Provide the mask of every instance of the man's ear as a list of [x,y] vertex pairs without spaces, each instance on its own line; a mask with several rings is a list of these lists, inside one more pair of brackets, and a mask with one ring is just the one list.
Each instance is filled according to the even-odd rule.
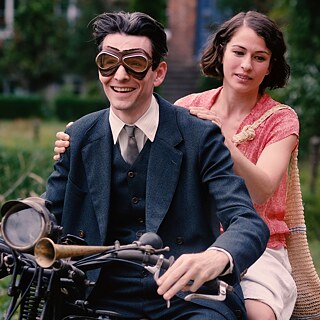
[[160,86],[164,80],[167,72],[167,63],[165,61],[161,61],[158,66],[154,72],[155,72],[154,85],[156,87]]

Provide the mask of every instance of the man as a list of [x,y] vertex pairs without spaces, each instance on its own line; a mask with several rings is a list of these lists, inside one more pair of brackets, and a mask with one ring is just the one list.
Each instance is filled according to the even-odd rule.
[[[83,236],[89,245],[109,245],[118,239],[123,245],[135,241],[143,232],[156,232],[171,249],[170,254],[175,256],[176,262],[155,282],[151,274],[147,275],[134,267],[112,264],[101,270],[95,287],[89,297],[92,307],[119,312],[129,319],[149,318],[154,319],[237,319],[237,315],[245,319],[244,303],[239,284],[241,273],[260,257],[265,249],[269,234],[268,228],[255,212],[243,180],[233,173],[231,159],[218,126],[190,116],[188,110],[174,106],[153,92],[164,80],[168,68],[164,59],[167,53],[166,36],[162,25],[144,13],[102,13],[93,22],[94,34],[99,50],[96,60],[99,72],[99,79],[110,102],[110,108],[86,116],[73,123],[67,130],[71,142],[70,146],[55,165],[55,170],[49,178],[46,196],[52,203],[53,212],[66,232]],[[197,299],[196,303],[183,301],[183,297],[190,291],[194,292],[206,282],[219,276],[235,287],[235,292],[228,294],[226,301],[218,302]],[[137,142],[137,159],[129,159],[127,152],[132,149],[127,142],[127,126],[135,128],[135,136],[128,141]],[[221,236],[219,230],[220,222],[224,230]],[[166,300],[172,302],[167,309]]]

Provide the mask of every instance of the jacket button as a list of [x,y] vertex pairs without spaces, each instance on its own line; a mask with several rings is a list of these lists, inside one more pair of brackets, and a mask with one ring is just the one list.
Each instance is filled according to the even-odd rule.
[[136,174],[132,171],[129,171],[127,175],[128,175],[129,178],[133,178],[135,175]]
[[177,237],[176,240],[176,244],[181,245],[185,242],[184,241],[183,237]]
[[85,231],[83,230],[79,230],[79,236],[82,238],[86,237],[85,236]]
[[137,197],[132,197],[132,202],[133,204],[137,204],[139,202],[139,198]]

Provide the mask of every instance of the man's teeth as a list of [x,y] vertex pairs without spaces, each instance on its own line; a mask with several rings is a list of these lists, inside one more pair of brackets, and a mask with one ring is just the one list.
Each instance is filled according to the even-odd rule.
[[131,88],[124,88],[114,87],[115,92],[116,91],[123,92],[130,92],[134,90]]

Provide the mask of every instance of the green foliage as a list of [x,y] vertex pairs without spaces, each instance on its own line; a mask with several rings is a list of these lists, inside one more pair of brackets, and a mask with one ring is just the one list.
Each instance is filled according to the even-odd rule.
[[[80,75],[87,80],[97,80],[97,69],[95,63],[95,57],[97,53],[97,48],[92,36],[92,27],[90,22],[99,14],[104,12],[113,11],[114,7],[109,4],[109,1],[101,0],[92,1],[82,0],[77,0],[77,6],[79,9],[79,14],[74,22],[70,25],[66,31],[68,34],[68,43],[63,47],[60,49],[65,51],[65,58],[64,65],[68,68],[67,71],[70,74],[74,73]],[[64,47],[67,45],[67,48]]]
[[0,132],[0,174],[1,178],[0,191],[0,205],[11,199],[22,198],[34,195],[40,195],[44,192],[47,178],[53,169],[54,162],[52,158],[55,135],[57,131],[65,130],[65,123],[47,122],[45,123],[33,120],[15,120],[13,121],[1,121]]
[[[10,284],[11,277],[10,276],[3,279],[0,279],[0,319],[5,319],[5,313],[9,306],[10,300],[8,296],[7,295],[7,290]],[[19,317],[13,317],[12,320],[14,320],[18,318]]]
[[[72,19],[68,19],[68,1],[64,0],[20,0],[16,6],[15,15],[14,33],[13,38],[0,43],[0,79],[4,79],[10,83],[11,87],[18,87],[28,92],[39,92],[50,84],[63,82],[65,74],[75,74],[80,75],[86,80],[97,79],[97,71],[94,61],[97,49],[92,40],[92,29],[88,24],[98,14],[115,9],[115,5],[108,1],[102,0],[91,1],[83,0],[77,0],[78,14]],[[124,4],[122,10],[128,9]]]
[[155,1],[145,0],[131,0],[129,3],[129,9],[131,12],[136,11],[143,12],[149,15],[160,22],[164,25],[166,25],[167,21],[166,16],[166,12],[167,0],[159,0]]
[[319,75],[320,69],[320,22],[318,17],[318,13],[320,9],[320,2],[316,1],[308,1],[299,0],[295,1],[290,1],[286,2],[288,10],[288,24],[287,29],[289,48],[289,59],[292,69],[292,76],[288,87],[286,91],[286,102],[295,108],[299,115],[301,126],[301,132],[300,141],[304,153],[307,149],[309,139],[315,135],[319,136],[320,108],[319,110],[320,100],[319,92],[320,88],[320,79]]
[[89,113],[103,109],[109,107],[109,103],[105,98],[105,100],[98,98],[86,98],[75,96],[60,96],[55,99],[54,105],[55,103],[55,112],[59,120],[64,121],[74,121],[84,115]]
[[241,11],[256,10],[260,12],[267,13],[273,5],[274,4],[274,0],[240,0],[242,1],[236,0],[217,0],[217,5],[218,7],[222,12],[229,13],[230,16],[237,13]]
[[67,22],[64,17],[55,13],[54,1],[50,0],[44,0],[40,1],[20,1],[15,12],[15,31],[13,40],[7,40],[4,45],[3,52],[0,62],[0,68],[4,75],[10,80],[26,90],[34,92],[55,80],[59,80],[61,75],[65,68],[64,59],[64,50],[62,50],[67,42],[66,34]]
[[109,107],[109,103],[107,99],[95,95],[93,96],[87,96],[83,97],[74,95],[67,94],[58,96],[51,102],[51,109],[46,103],[46,108],[42,98],[38,96],[0,96],[0,119],[20,119],[33,118],[44,119],[48,117],[48,114],[57,118],[62,121],[73,121],[86,114],[105,108]]
[[43,116],[42,112],[43,100],[40,96],[0,96],[0,118],[5,119],[12,119],[21,117],[22,118],[37,117],[41,117]]
[[[305,218],[308,232],[308,237],[311,239],[320,239],[320,178],[316,179],[316,182],[314,186],[311,186],[311,177],[314,173],[311,169],[312,165],[308,159],[300,162],[299,166],[300,172],[301,187],[303,196],[303,202],[305,214]],[[318,163],[317,171],[320,171],[320,163]]]

